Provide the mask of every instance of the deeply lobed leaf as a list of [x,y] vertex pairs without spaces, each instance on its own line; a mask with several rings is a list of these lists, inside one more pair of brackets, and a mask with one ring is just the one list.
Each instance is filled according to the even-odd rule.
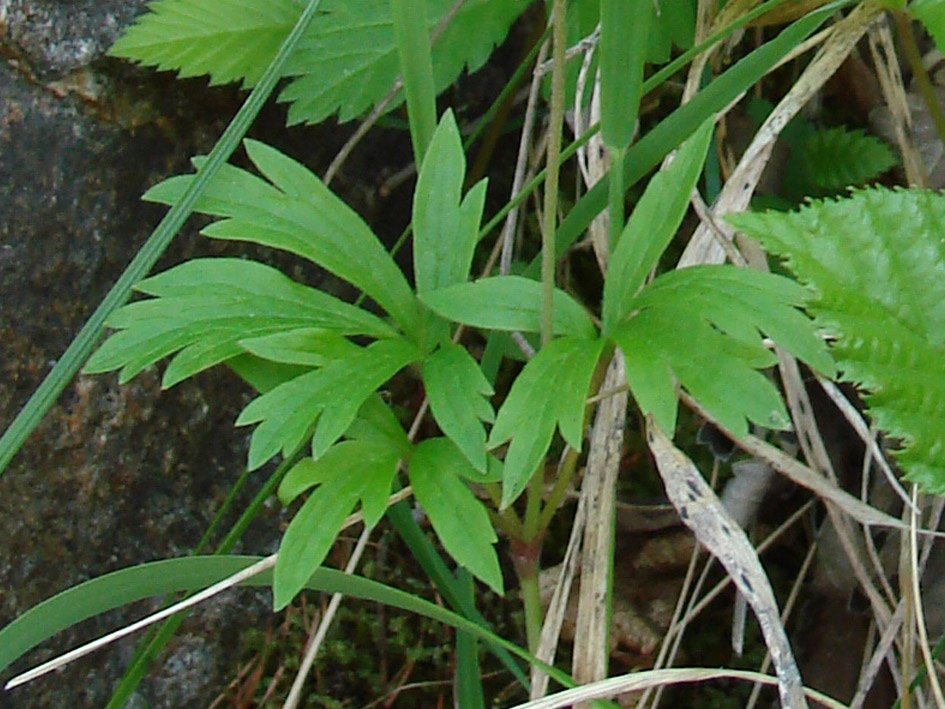
[[120,381],[126,381],[154,362],[176,352],[164,375],[163,386],[168,387],[202,370],[242,354],[245,350],[240,341],[306,328],[328,329],[337,334],[362,334],[386,338],[396,334],[392,328],[374,315],[318,290],[296,283],[277,270],[252,261],[220,258],[192,260],[139,283],[135,289],[156,297],[126,305],[112,315],[106,323],[119,331],[111,336],[89,360],[84,371],[93,373],[121,368]]
[[874,188],[855,192],[847,199],[814,202],[791,214],[739,214],[728,218],[736,227],[761,240],[768,250],[785,258],[786,265],[816,294],[809,306],[819,324],[836,338],[832,350],[845,380],[864,386],[869,413],[880,427],[903,440],[903,447],[896,455],[910,478],[932,492],[945,493],[945,340],[945,244],[940,233],[945,222],[945,196],[920,190]]
[[466,172],[466,162],[458,127],[451,110],[447,110],[439,123],[420,169],[413,202],[413,219],[414,237],[413,256],[417,293],[423,293],[466,281],[470,271],[485,199],[486,181],[479,181],[461,201],[461,194]]
[[316,455],[325,451],[343,434],[354,421],[360,407],[383,384],[406,365],[418,358],[417,350],[403,339],[380,340],[342,359],[337,360],[320,369],[304,374],[278,386],[252,401],[237,418],[237,425],[259,423],[251,439],[248,467],[256,469],[281,451],[285,456],[295,450],[314,429],[313,450]]
[[494,393],[492,387],[483,375],[478,365],[466,349],[457,345],[449,344],[438,349],[424,363],[422,372],[424,385],[431,409],[441,429],[458,447],[478,471],[485,473],[487,468],[486,436],[482,421],[494,421],[494,410],[486,397]]
[[280,486],[279,498],[288,501],[311,487],[316,487],[291,521],[281,541],[273,580],[274,606],[278,611],[289,603],[324,560],[345,520],[360,499],[366,526],[374,526],[383,514],[399,458],[398,451],[361,441],[344,441],[333,446],[318,459],[305,458],[293,467]]
[[460,476],[469,477],[475,474],[466,458],[452,442],[445,438],[431,438],[420,443],[411,457],[409,469],[409,476],[417,500],[423,507],[440,541],[449,554],[460,564],[498,593],[503,593],[503,581],[498,559],[494,546],[497,538],[485,507],[472,493]]
[[[308,259],[358,287],[383,307],[407,334],[417,334],[419,326],[419,317],[414,296],[405,278],[384,247],[363,220],[305,167],[275,149],[258,142],[247,140],[245,144],[250,158],[267,180],[232,166],[222,168],[196,205],[198,211],[225,218],[206,227],[201,233],[211,237],[252,242],[288,251]],[[194,177],[186,175],[171,178],[148,190],[143,199],[172,205]]]
[[784,277],[730,266],[698,266],[665,273],[648,286],[631,302],[636,314],[611,334],[625,354],[628,383],[644,413],[651,413],[664,431],[675,429],[676,405],[675,382],[684,387],[724,425],[738,435],[748,434],[746,419],[770,428],[787,428],[790,422],[776,388],[756,370],[775,364],[776,356],[763,345],[762,333],[816,369],[829,374],[833,372],[833,364],[812,323],[796,308],[805,302],[804,289]]
[[591,380],[605,343],[603,339],[589,340],[563,336],[543,347],[519,374],[498,413],[487,444],[491,449],[512,438],[504,460],[502,508],[506,507],[516,499],[538,468],[549,448],[557,425],[563,438],[575,451],[582,448],[585,404]]

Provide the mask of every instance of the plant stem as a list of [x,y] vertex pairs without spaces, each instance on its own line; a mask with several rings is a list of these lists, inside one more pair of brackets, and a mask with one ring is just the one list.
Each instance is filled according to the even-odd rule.
[[537,524],[538,533],[543,535],[558,509],[564,501],[567,491],[576,471],[579,452],[569,447],[565,455],[553,487],[548,496],[543,510]]
[[547,174],[544,198],[542,240],[542,265],[541,269],[542,291],[541,345],[545,345],[551,341],[553,333],[553,298],[555,274],[555,239],[557,202],[564,107],[564,78],[566,43],[566,21],[564,0],[553,0],[552,83],[551,111],[546,166]]
[[540,540],[524,541],[520,539],[511,539],[511,554],[516,573],[519,579],[525,616],[526,634],[529,651],[533,653],[537,650],[539,642],[542,624],[542,610],[539,585],[539,574]]
[[624,226],[624,173],[623,166],[626,149],[622,148],[608,148],[610,157],[609,206],[610,225],[609,232],[609,254],[613,253],[616,247]]

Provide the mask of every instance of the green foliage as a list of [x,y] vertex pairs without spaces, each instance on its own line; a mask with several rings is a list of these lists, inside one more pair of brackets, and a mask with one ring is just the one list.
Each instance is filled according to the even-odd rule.
[[675,380],[706,407],[718,421],[741,437],[748,433],[746,419],[768,428],[788,428],[790,421],[776,388],[757,370],[776,364],[775,354],[764,347],[761,332],[818,370],[832,375],[833,365],[822,342],[816,336],[810,322],[795,307],[805,302],[804,289],[784,277],[731,266],[699,266],[665,273],[641,291],[631,304],[636,313],[627,323],[616,328],[610,335],[625,353],[628,383],[643,412],[653,414],[662,429],[675,430],[676,409]]
[[737,228],[758,239],[773,253],[784,256],[786,264],[816,295],[808,306],[819,324],[835,338],[832,350],[845,380],[860,384],[866,391],[865,399],[876,425],[904,441],[896,455],[908,478],[934,493],[945,494],[945,427],[942,422],[945,406],[945,249],[940,233],[945,219],[945,197],[917,190],[874,189],[855,191],[849,198],[814,202],[791,214],[741,214],[728,218]]
[[476,470],[484,473],[487,469],[486,436],[482,421],[493,422],[495,414],[491,404],[486,397],[494,393],[492,387],[483,375],[477,363],[465,348],[455,345],[445,345],[431,355],[423,364],[423,380],[433,414],[443,432],[451,438]]
[[[298,0],[159,0],[113,45],[112,54],[164,69],[178,69],[180,77],[208,74],[214,84],[242,80],[245,86],[252,86],[294,24],[302,7]],[[400,71],[389,0],[326,0],[287,64],[285,75],[295,77],[279,97],[290,104],[288,123],[318,123],[337,111],[340,121],[347,121],[363,113],[387,94]],[[453,82],[464,68],[474,72],[485,62],[495,45],[502,41],[515,18],[526,8],[524,0],[466,0],[433,48],[434,83],[438,92]],[[431,31],[453,6],[453,0],[427,0],[427,20]]]
[[653,12],[652,0],[600,0],[600,19],[601,35],[599,45],[600,56],[601,126],[601,138],[611,150],[621,151],[627,148],[635,132],[641,93],[646,45]]
[[908,4],[908,10],[915,18],[919,19],[934,39],[939,50],[945,52],[945,0],[914,0]]
[[484,205],[487,181],[483,180],[473,187],[461,201],[461,194],[466,172],[466,163],[458,128],[451,110],[447,110],[434,134],[423,164],[414,195],[413,206],[414,245],[413,254],[417,292],[421,294],[466,281],[469,276]]
[[[877,178],[898,163],[898,159],[884,141],[861,130],[852,130],[845,127],[820,128],[799,116],[791,120],[782,132],[780,137],[791,152],[782,171],[779,195],[789,202],[799,202],[809,196],[828,196],[839,192],[847,187],[863,185]],[[748,104],[747,113],[759,125],[774,108],[770,102],[760,99],[754,99]]]
[[261,73],[295,23],[302,6],[297,0],[156,0],[149,5],[148,11],[113,44],[110,50],[112,56],[134,60],[164,70],[177,70],[180,79],[208,74],[213,85],[242,80],[244,87],[251,87],[259,80]]
[[409,476],[416,497],[423,507],[441,543],[454,559],[498,593],[503,593],[503,581],[497,555],[493,546],[497,538],[484,505],[474,496],[460,476],[469,477],[472,473],[470,463],[454,444],[447,438],[431,438],[419,443],[410,461]]
[[[216,238],[251,242],[288,251],[308,259],[361,289],[385,309],[407,334],[417,334],[419,325],[415,298],[406,280],[379,240],[357,214],[333,193],[307,168],[276,150],[259,142],[247,140],[245,144],[250,158],[267,180],[230,165],[220,170],[195,207],[198,211],[224,218],[206,227],[201,233]],[[187,188],[193,176],[172,177],[147,191],[143,199],[171,205]]]
[[291,521],[282,538],[273,581],[274,607],[278,611],[293,599],[324,560],[345,520],[360,499],[366,526],[375,526],[386,509],[388,496],[399,458],[399,450],[378,446],[372,441],[344,441],[333,446],[317,459],[304,458],[288,473],[279,489],[279,496],[285,505],[308,488],[316,487]]
[[519,374],[499,411],[487,444],[491,449],[511,439],[504,461],[502,508],[506,507],[517,498],[538,468],[549,448],[556,426],[570,446],[576,450],[581,450],[583,438],[584,406],[591,380],[605,342],[601,340],[587,340],[563,336],[544,346]]
[[[539,332],[541,315],[541,284],[533,279],[517,276],[498,276],[450,286],[421,295],[421,301],[435,312],[449,319],[479,328],[510,331]],[[554,294],[554,318],[553,329],[555,334],[588,339],[596,336],[596,328],[586,310],[564,291],[556,290]]]
[[885,142],[860,130],[850,130],[842,127],[817,130],[805,141],[798,157],[811,181],[820,193],[837,191],[849,186],[863,184],[889,170],[898,162],[892,151]]
[[[257,343],[261,349],[265,343],[285,345],[284,336],[294,337],[327,335],[326,328],[341,334],[369,334],[378,338],[396,334],[386,323],[369,313],[322,292],[296,283],[271,267],[236,259],[197,259],[140,282],[135,289],[156,297],[125,306],[109,318],[107,326],[119,330],[92,357],[84,369],[89,374],[121,367],[121,382],[127,381],[147,366],[174,352],[178,352],[164,373],[163,386],[168,387],[202,370],[254,348],[240,345],[241,340]],[[271,353],[274,361],[302,364],[313,363]],[[281,333],[282,340],[273,340],[274,333]]]
[[259,424],[252,434],[248,464],[251,469],[256,469],[280,452],[285,455],[296,449],[310,433],[316,419],[312,448],[316,458],[341,436],[354,420],[361,405],[387,380],[418,357],[417,350],[403,339],[380,340],[339,359],[334,360],[324,367],[302,375],[276,387],[251,402],[238,417],[236,425]]
[[628,220],[608,266],[609,272],[604,284],[603,327],[605,334],[609,333],[632,312],[632,300],[676,232],[687,210],[691,192],[701,171],[712,132],[712,122],[706,122],[684,145],[668,168],[657,173],[651,180]]

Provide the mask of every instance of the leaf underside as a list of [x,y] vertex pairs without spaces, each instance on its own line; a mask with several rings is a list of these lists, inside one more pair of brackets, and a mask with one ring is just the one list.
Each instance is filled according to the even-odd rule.
[[836,338],[832,348],[844,380],[863,386],[869,412],[878,426],[903,441],[895,455],[909,478],[931,493],[945,494],[945,245],[941,236],[945,219],[945,196],[921,190],[875,188],[853,192],[849,198],[814,202],[791,214],[739,214],[728,218],[736,227],[761,240],[767,250],[784,257],[786,265],[816,294],[808,307],[820,325]]

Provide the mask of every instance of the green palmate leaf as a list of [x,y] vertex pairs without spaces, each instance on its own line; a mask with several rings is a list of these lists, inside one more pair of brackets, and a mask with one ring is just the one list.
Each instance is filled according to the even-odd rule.
[[432,438],[419,443],[410,459],[409,476],[416,498],[423,507],[443,547],[460,564],[498,593],[503,593],[502,575],[494,545],[497,539],[485,508],[459,477],[468,475],[469,462],[452,442],[444,438]]
[[274,573],[273,593],[275,611],[285,607],[304,586],[307,580],[323,562],[345,520],[360,499],[366,526],[373,527],[383,514],[399,458],[398,451],[363,441],[344,441],[331,447],[319,459],[304,458],[288,473],[279,489],[280,499],[290,500],[311,487],[317,486],[291,521],[280,543],[279,556]]
[[934,39],[939,50],[945,52],[945,0],[913,0],[908,7],[909,12],[914,16],[919,19]]
[[644,281],[675,234],[688,208],[690,194],[701,172],[714,122],[710,119],[684,143],[669,167],[657,173],[651,180],[628,220],[608,265],[608,271],[604,286],[603,320],[605,333],[609,333],[630,314],[634,297],[642,286]]
[[345,433],[346,437],[353,440],[366,441],[375,441],[379,446],[388,447],[398,452],[401,457],[407,457],[411,450],[412,446],[402,426],[388,405],[384,403],[380,395],[373,395],[366,400],[359,411],[356,419]]
[[909,479],[938,494],[945,492],[945,273],[945,245],[941,237],[945,216],[945,196],[918,190],[869,189],[855,192],[849,199],[814,202],[792,214],[737,214],[728,218],[738,228],[761,241],[768,250],[785,257],[787,266],[816,293],[808,308],[835,339],[833,351],[844,379],[864,386],[866,403],[877,425],[903,440],[903,447],[896,454]]
[[121,382],[127,381],[145,367],[170,354],[178,351],[165,372],[163,386],[168,387],[202,370],[243,353],[239,340],[306,327],[330,328],[338,333],[387,337],[397,334],[386,323],[370,313],[317,290],[296,283],[277,270],[255,262],[236,259],[196,259],[138,283],[135,289],[157,297],[125,305],[108,319],[107,324],[117,330],[90,359],[85,371],[91,373],[121,368]]
[[[304,166],[272,148],[256,141],[247,140],[245,144],[250,158],[266,179],[260,178],[244,170],[230,166],[221,169],[197,203],[195,210],[225,218],[206,227],[202,233],[217,238],[252,242],[288,251],[309,259],[361,289],[385,309],[408,334],[417,334],[419,326],[416,302],[408,283],[381,243],[360,217]],[[186,189],[194,176],[187,175],[171,178],[150,189],[143,199],[171,205]],[[194,164],[202,164],[199,157]]]
[[[420,295],[421,301],[435,312],[451,320],[480,328],[511,331],[536,332],[540,331],[541,307],[541,282],[518,276],[500,276],[454,285]],[[586,310],[565,292],[556,289],[554,296],[554,333],[587,339],[596,337],[596,328]]]
[[[209,74],[214,84],[243,79],[245,86],[253,85],[296,21],[303,5],[297,0],[163,0],[150,4],[151,12],[144,15],[113,46],[113,54],[163,69],[178,69],[182,77]],[[356,117],[386,96],[400,71],[389,0],[324,0],[317,15],[289,60],[285,74],[295,77],[279,98],[290,103],[289,123],[319,122],[337,111],[342,122]],[[433,48],[434,85],[439,92],[455,80],[464,68],[475,71],[485,62],[494,47],[504,39],[510,25],[528,4],[522,0],[466,0]],[[454,4],[453,0],[426,0],[428,32],[440,23]]]
[[487,468],[486,435],[481,421],[494,421],[494,412],[487,398],[495,392],[482,373],[478,365],[466,349],[457,345],[449,344],[437,350],[423,364],[423,381],[432,412],[443,432],[450,437],[477,470],[485,472]]
[[541,349],[519,374],[498,414],[487,444],[491,449],[512,438],[504,462],[502,508],[506,507],[517,498],[539,466],[550,445],[556,424],[567,443],[576,451],[582,447],[585,404],[592,377],[605,341],[564,337],[553,341]]
[[406,365],[418,358],[416,349],[402,339],[379,341],[342,359],[336,360],[320,369],[304,374],[274,388],[256,399],[245,408],[237,420],[237,425],[259,423],[251,439],[248,466],[254,470],[280,452],[287,455],[301,443],[314,427],[313,450],[316,455],[327,450],[352,424],[361,405],[385,382]]
[[424,293],[466,281],[469,275],[485,198],[487,180],[481,180],[461,202],[461,192],[465,177],[466,163],[459,131],[451,110],[447,110],[440,121],[420,171],[414,196],[413,209],[414,244],[413,253],[416,284],[418,293]]
[[762,333],[817,370],[831,375],[834,366],[812,324],[796,307],[806,302],[803,289],[785,277],[729,266],[700,266],[674,271],[659,277],[631,302],[635,315],[611,334],[625,354],[628,383],[643,412],[652,413],[662,429],[671,431],[675,428],[677,382],[706,407],[718,421],[738,435],[748,434],[746,419],[769,428],[787,428],[790,422],[776,388],[757,370],[776,363],[775,354],[764,347]]

